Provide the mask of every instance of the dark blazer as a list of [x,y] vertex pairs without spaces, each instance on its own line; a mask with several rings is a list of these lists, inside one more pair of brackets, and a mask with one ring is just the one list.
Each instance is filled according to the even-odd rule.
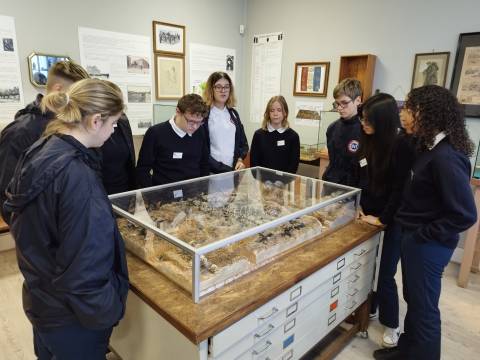
[[20,158],[12,180],[7,189],[7,200],[4,205],[4,211],[16,244],[18,264],[25,279],[23,287],[23,305],[26,315],[35,327],[46,328],[78,324],[90,329],[107,329],[116,324],[123,316],[128,288],[128,275],[123,241],[116,224],[111,205],[100,179],[100,160],[97,152],[86,148],[73,137],[64,135],[54,135],[47,138],[42,138],[32,145]]
[[[247,155],[249,148],[248,142],[245,133],[244,128],[239,115],[237,111],[232,108],[228,108],[232,121],[236,128],[235,136],[234,155],[234,166],[239,158],[244,159]],[[234,168],[220,162],[216,160],[210,155],[209,160],[210,171],[214,173],[220,173],[225,172],[232,171]],[[204,119],[204,126],[207,136],[208,148],[210,151],[210,142],[208,125],[208,121],[209,115]]]

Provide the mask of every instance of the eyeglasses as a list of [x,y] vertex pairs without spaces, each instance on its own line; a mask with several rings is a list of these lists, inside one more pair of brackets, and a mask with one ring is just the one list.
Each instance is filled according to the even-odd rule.
[[203,120],[199,121],[191,119],[188,118],[186,114],[183,114],[184,117],[186,121],[187,125],[188,126],[196,128],[200,127],[204,122]]
[[219,92],[228,91],[230,90],[230,85],[220,86],[222,85],[216,85],[215,84],[214,89]]
[[332,103],[332,105],[335,110],[339,108],[345,108],[350,103],[354,101],[350,99],[349,101],[343,101],[339,102],[335,101]]

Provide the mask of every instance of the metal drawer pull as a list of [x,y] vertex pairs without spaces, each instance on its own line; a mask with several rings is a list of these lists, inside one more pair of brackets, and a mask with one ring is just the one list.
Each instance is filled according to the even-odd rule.
[[349,283],[353,283],[357,282],[360,278],[361,277],[357,274],[355,274],[354,279],[350,279],[349,282]]
[[359,292],[358,289],[355,288],[353,292],[352,293],[348,293],[349,296],[354,296]]
[[261,349],[257,350],[253,350],[252,353],[254,355],[258,355],[263,352],[267,350],[272,344],[272,342],[268,340],[267,340],[264,347]]
[[337,270],[341,269],[345,264],[345,258],[343,258],[337,262]]
[[269,325],[265,331],[261,333],[256,333],[254,336],[254,337],[259,338],[263,337],[271,332],[274,328],[275,327],[271,324],[269,324]]
[[357,270],[363,265],[361,263],[357,263],[357,266],[356,267],[352,266],[351,267],[352,270]]
[[279,311],[276,307],[273,307],[270,313],[270,314],[263,316],[264,317],[259,317],[258,320],[265,320],[269,318]]
[[354,308],[357,303],[356,301],[353,301],[351,306],[350,307],[346,307],[346,309],[350,310],[351,308],[352,310],[353,306]]
[[354,253],[355,256],[360,256],[367,252],[367,250],[366,249],[362,249],[360,253],[356,254],[358,253]]

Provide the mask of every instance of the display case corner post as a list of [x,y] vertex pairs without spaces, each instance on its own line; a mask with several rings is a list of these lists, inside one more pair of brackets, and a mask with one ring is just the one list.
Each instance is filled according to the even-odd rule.
[[200,255],[196,253],[194,253],[192,259],[193,263],[192,270],[192,296],[194,303],[198,303],[200,299]]

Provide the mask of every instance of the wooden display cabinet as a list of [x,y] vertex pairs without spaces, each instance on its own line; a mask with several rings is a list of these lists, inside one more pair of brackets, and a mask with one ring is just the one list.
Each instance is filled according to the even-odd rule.
[[375,69],[376,56],[371,54],[367,54],[363,55],[341,56],[340,60],[339,81],[349,77],[358,79],[361,82],[363,90],[363,96],[362,101],[364,101],[372,95],[373,87],[373,81]]

